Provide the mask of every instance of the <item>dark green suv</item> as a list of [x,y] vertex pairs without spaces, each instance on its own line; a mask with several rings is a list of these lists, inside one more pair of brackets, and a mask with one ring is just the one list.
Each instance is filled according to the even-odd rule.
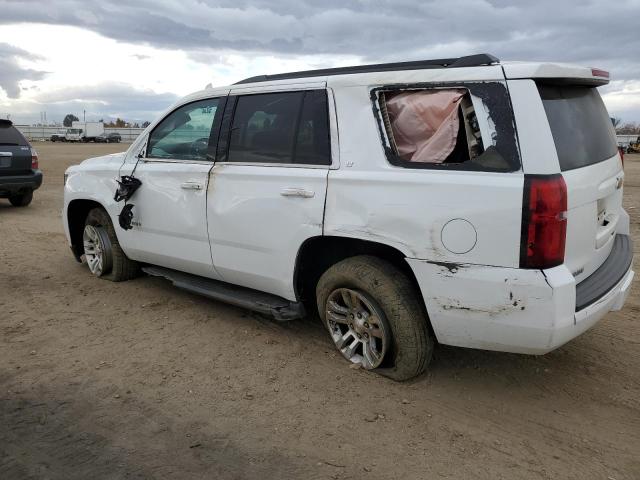
[[43,177],[42,173],[39,169],[37,153],[31,146],[27,140],[15,127],[10,120],[0,119],[0,198],[8,198],[12,205],[20,207],[29,205],[32,201],[33,191],[41,186]]

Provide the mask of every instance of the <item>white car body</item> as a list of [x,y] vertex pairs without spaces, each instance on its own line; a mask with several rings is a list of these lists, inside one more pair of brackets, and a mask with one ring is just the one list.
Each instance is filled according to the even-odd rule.
[[[554,349],[585,331],[610,311],[622,308],[635,272],[630,269],[596,301],[578,310],[576,306],[576,285],[590,277],[610,256],[616,235],[629,235],[629,219],[622,206],[622,165],[617,153],[604,161],[585,167],[562,172],[536,80],[566,78],[579,83],[604,84],[607,80],[587,68],[561,64],[505,63],[482,66],[409,70],[318,76],[240,84],[194,92],[171,107],[144,131],[125,153],[91,159],[67,170],[63,215],[68,242],[74,244],[69,207],[73,202],[92,201],[104,208],[112,219],[122,249],[130,259],[251,288],[297,302],[296,263],[305,242],[324,237],[364,240],[399,252],[414,274],[436,338],[442,344],[511,352],[541,354]],[[145,157],[149,135],[162,119],[182,105],[207,98],[318,89],[327,91],[330,127],[331,165],[320,166],[159,159]],[[386,159],[380,127],[372,105],[372,92],[383,86],[468,84],[495,84],[507,91],[512,106],[519,167],[507,172],[401,168]],[[567,230],[564,263],[547,269],[520,268],[525,175],[553,175],[562,174],[568,193]],[[135,203],[133,229],[124,231],[117,224],[122,204],[113,201],[118,177],[130,174],[138,162],[135,174],[143,184],[130,202]],[[493,138],[492,122],[479,119],[483,139]],[[603,226],[596,223],[601,202],[610,220]],[[483,100],[471,94],[476,112],[487,111]]]
[[73,127],[74,128],[68,128],[65,133],[64,138],[65,136],[65,141],[72,142],[77,142],[82,141],[83,136],[82,129]]

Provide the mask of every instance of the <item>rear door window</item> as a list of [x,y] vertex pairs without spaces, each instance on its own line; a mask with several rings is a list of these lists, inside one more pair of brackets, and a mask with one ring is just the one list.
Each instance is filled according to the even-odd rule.
[[287,164],[330,165],[331,161],[326,90],[313,90],[309,91],[285,92],[247,95],[238,97],[231,128],[227,161],[243,163],[270,163]]
[[296,128],[296,122],[300,109],[303,96],[303,92],[294,92],[290,93],[273,93],[242,96],[238,98],[232,125],[228,157],[228,161],[235,162],[283,163],[292,163],[293,146]]
[[561,170],[565,171],[585,167],[606,160],[617,154],[617,144],[614,130],[605,106],[598,92],[595,87],[573,86],[561,86],[540,84],[538,87],[555,144]]
[[331,165],[331,160],[327,95],[325,90],[317,90],[305,92],[296,139],[294,158],[294,163],[301,164],[326,165]]

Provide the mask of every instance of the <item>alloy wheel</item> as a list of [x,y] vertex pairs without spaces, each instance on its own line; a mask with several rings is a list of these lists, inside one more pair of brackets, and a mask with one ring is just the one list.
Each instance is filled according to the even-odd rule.
[[83,234],[83,239],[85,258],[90,271],[97,276],[101,276],[109,272],[112,266],[112,258],[111,245],[106,231],[103,227],[91,225],[86,225]]
[[374,300],[363,292],[347,288],[340,288],[333,291],[329,296],[326,303],[326,313],[327,327],[336,346],[346,359],[367,369],[374,369],[380,366],[391,344],[391,331],[384,313]]

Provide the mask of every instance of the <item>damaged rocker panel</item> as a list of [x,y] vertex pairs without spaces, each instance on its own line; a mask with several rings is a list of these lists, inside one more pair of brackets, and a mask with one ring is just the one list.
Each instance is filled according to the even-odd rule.
[[305,310],[301,302],[293,302],[271,294],[210,279],[158,266],[146,266],[141,269],[149,275],[163,277],[170,281],[177,287],[212,299],[217,300],[271,316],[277,321],[285,321],[303,318],[305,314]]

